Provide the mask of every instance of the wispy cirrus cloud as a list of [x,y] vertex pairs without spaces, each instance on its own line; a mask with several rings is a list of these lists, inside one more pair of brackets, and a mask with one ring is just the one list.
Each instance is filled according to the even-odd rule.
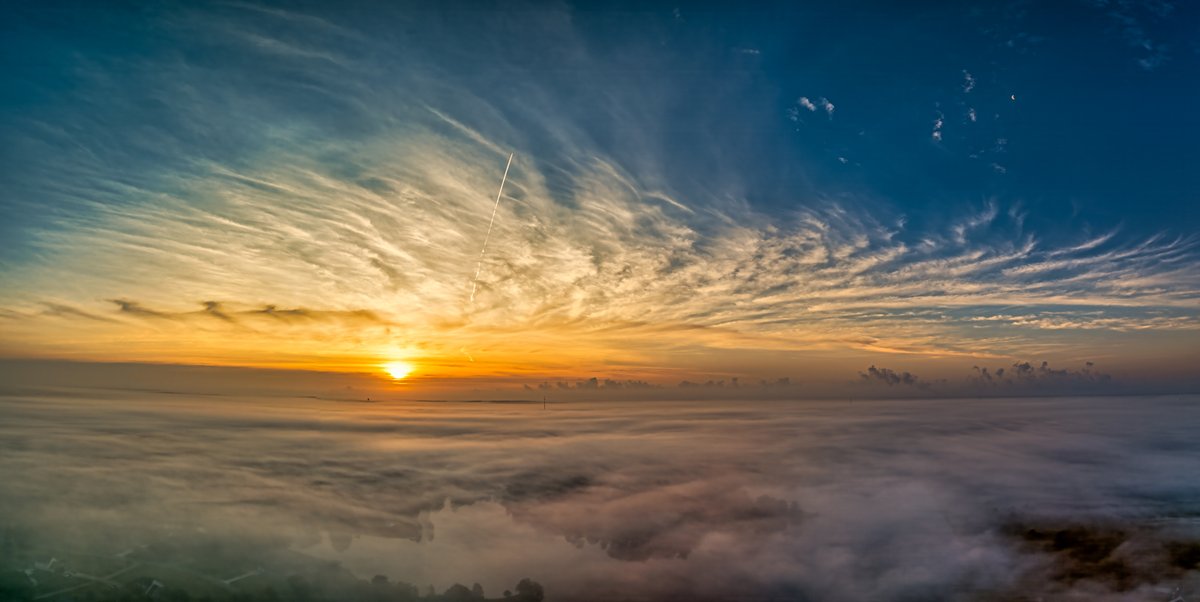
[[[540,353],[565,341],[583,345],[575,358],[621,356],[644,367],[691,348],[829,350],[956,357],[1008,355],[1046,342],[1030,333],[1037,321],[996,323],[1008,332],[981,334],[971,318],[984,313],[1032,316],[1054,305],[1098,311],[1091,324],[1150,331],[1169,327],[1152,312],[1170,308],[1180,320],[1197,312],[1200,284],[1194,239],[1165,234],[1136,242],[1115,232],[1106,238],[1071,242],[1030,229],[1026,211],[994,201],[972,212],[957,205],[943,221],[911,223],[867,198],[813,198],[771,213],[736,195],[737,185],[698,194],[660,171],[653,140],[663,98],[628,85],[615,97],[589,100],[587,118],[622,132],[620,152],[599,143],[575,107],[560,104],[560,94],[503,62],[492,67],[514,74],[513,93],[496,94],[474,72],[450,73],[431,60],[397,72],[361,53],[325,50],[331,39],[367,44],[351,34],[304,18],[270,13],[272,28],[228,17],[169,22],[175,28],[245,41],[246,32],[280,41],[247,44],[250,59],[273,65],[270,82],[233,63],[218,71],[163,57],[128,66],[132,77],[172,111],[146,115],[146,126],[121,132],[124,150],[100,160],[111,135],[74,114],[56,129],[32,118],[24,127],[25,144],[63,150],[55,171],[31,176],[67,208],[27,230],[37,257],[6,268],[6,278],[20,285],[1,297],[5,308],[25,317],[52,301],[107,320],[102,329],[150,329],[167,341],[174,326],[204,329],[214,347],[242,344],[225,335],[229,329],[250,328],[262,341],[257,350],[312,337],[292,350],[362,356],[414,353],[466,361],[512,353]],[[501,201],[474,303],[467,294],[505,157],[510,150],[517,156]],[[78,93],[120,115],[135,113],[139,100],[99,79]],[[591,64],[566,23],[547,13],[547,27],[563,38],[569,59]],[[28,323],[10,336],[25,342],[62,336]],[[796,110],[835,112],[829,99],[800,97]],[[296,91],[332,101],[317,113]],[[222,106],[243,106],[247,119],[227,120]],[[195,93],[206,83],[215,91],[212,97]],[[60,311],[59,321],[85,317]]]
[[1092,0],[1091,4],[1097,8],[1104,11],[1109,19],[1118,28],[1120,36],[1129,47],[1138,51],[1141,55],[1136,61],[1139,67],[1147,71],[1154,70],[1170,59],[1170,49],[1167,43],[1157,40],[1150,31],[1161,22],[1169,18],[1175,10],[1175,3],[1166,1],[1133,2],[1126,0]]

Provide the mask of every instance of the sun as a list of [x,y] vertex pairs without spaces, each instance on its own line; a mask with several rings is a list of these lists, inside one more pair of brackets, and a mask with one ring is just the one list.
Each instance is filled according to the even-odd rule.
[[411,373],[413,369],[412,365],[406,362],[400,361],[392,361],[382,365],[382,368],[395,380],[399,380],[403,379]]

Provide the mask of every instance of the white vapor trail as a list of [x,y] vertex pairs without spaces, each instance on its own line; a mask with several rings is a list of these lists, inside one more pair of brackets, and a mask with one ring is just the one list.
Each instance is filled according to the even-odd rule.
[[473,302],[477,287],[478,278],[480,273],[487,246],[493,226],[495,217],[509,170],[515,153],[510,153],[493,208],[487,232],[480,254],[477,264],[477,268],[473,279],[470,297],[470,301]]

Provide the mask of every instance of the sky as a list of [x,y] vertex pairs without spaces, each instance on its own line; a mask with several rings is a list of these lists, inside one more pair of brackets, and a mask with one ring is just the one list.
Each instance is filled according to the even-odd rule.
[[[725,3],[404,3],[158,3],[149,6],[41,3],[4,7],[0,99],[0,353],[10,362],[28,360],[201,365],[364,374],[405,393],[487,387],[527,393],[585,389],[709,389],[752,384],[760,389],[924,394],[1025,386],[1062,392],[1195,390],[1200,359],[1200,115],[1200,44],[1197,7],[1158,0],[1042,3]],[[404,381],[389,382],[382,364],[405,361],[413,370]]]

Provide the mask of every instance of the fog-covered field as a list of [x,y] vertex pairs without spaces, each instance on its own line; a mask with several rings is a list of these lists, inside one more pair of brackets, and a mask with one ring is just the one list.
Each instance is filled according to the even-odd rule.
[[0,597],[31,598],[82,586],[44,599],[172,598],[293,599],[401,599],[432,587],[440,595],[455,583],[478,584],[487,598],[498,598],[525,577],[542,585],[547,600],[762,599],[815,600],[1200,600],[1200,397],[857,401],[526,403],[350,402],[65,389],[10,392],[0,398],[0,525],[4,575]]

